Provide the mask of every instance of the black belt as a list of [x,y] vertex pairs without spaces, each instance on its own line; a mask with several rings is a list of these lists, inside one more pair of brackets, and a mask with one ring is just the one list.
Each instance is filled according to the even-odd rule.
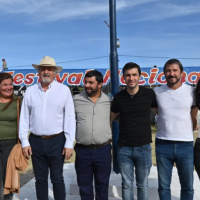
[[193,142],[191,141],[171,141],[170,139],[171,142],[176,143],[180,143]]
[[180,141],[168,140],[156,138],[156,139],[167,142],[176,143],[180,143],[193,142],[191,141]]
[[98,145],[93,144],[89,145],[84,145],[76,143],[78,144],[75,144],[86,148],[92,149],[96,149],[104,146],[111,143],[112,140],[111,139],[106,142],[102,144]]
[[47,139],[55,137],[64,133],[63,131],[57,134],[51,135],[43,135],[39,136],[41,135],[36,135],[32,133],[31,134],[35,137],[45,139]]

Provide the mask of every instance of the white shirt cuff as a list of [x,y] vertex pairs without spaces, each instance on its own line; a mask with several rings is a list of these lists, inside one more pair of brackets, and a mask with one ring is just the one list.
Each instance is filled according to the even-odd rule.
[[73,149],[74,143],[74,141],[68,140],[66,140],[65,145],[64,147],[66,148],[70,148]]
[[29,139],[25,140],[21,140],[22,148],[29,146],[30,146],[30,144],[28,140]]

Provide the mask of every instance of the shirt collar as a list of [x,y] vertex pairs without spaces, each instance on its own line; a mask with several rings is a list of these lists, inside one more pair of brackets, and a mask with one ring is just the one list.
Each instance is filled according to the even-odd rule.
[[[51,89],[55,82],[55,81],[56,80],[52,81],[53,82],[49,84],[49,88],[47,89]],[[42,85],[41,87],[41,82],[38,84],[39,88],[39,89],[43,90]]]

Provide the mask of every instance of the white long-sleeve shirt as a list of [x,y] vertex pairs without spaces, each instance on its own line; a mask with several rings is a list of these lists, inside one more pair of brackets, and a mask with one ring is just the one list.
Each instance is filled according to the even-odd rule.
[[29,131],[36,135],[50,135],[57,134],[63,131],[65,135],[66,139],[65,148],[73,148],[73,144],[75,139],[75,116],[73,100],[70,91],[68,87],[60,83],[53,81],[49,86],[46,93],[42,88],[40,83],[32,86],[27,89],[23,100],[20,114],[19,131],[19,137],[22,143],[22,148],[27,147],[25,146],[30,146],[28,139],[28,131]]

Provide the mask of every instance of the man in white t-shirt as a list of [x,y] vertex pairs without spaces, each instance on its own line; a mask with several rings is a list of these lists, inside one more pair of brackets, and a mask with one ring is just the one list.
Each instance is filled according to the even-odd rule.
[[188,85],[181,83],[181,78],[183,70],[183,67],[180,61],[176,59],[172,59],[167,61],[164,67],[164,73],[166,78],[167,84],[160,87],[156,87],[154,90],[156,94],[156,96],[158,107],[158,127],[156,138],[156,156],[158,175],[159,188],[158,189],[160,200],[171,200],[171,194],[170,187],[172,174],[172,170],[175,162],[178,171],[179,179],[181,186],[181,195],[180,200],[192,200],[194,192],[193,187],[193,128],[191,116],[191,109],[194,104],[194,88]]

